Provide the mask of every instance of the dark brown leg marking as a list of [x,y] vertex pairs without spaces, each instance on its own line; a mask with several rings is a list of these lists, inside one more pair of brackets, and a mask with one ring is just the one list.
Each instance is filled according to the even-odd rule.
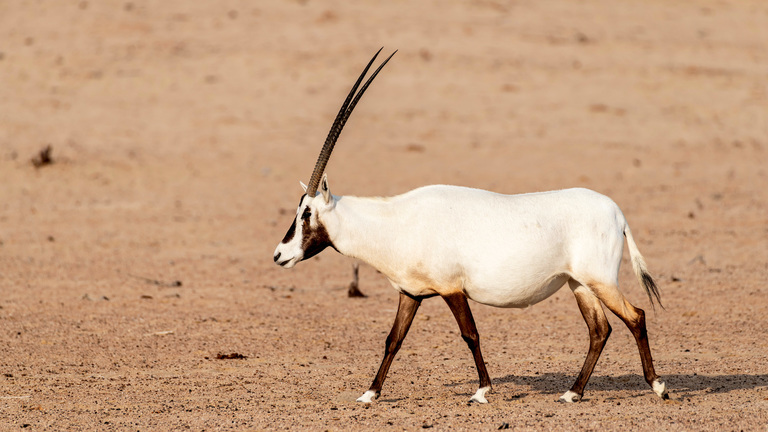
[[641,358],[645,379],[649,385],[653,386],[653,382],[660,377],[655,372],[647,334],[645,314],[642,309],[636,308],[627,302],[628,309],[633,310],[635,316],[634,319],[626,320],[622,319],[631,331],[636,340]]
[[482,356],[479,343],[479,335],[470,309],[466,297],[463,293],[457,293],[443,297],[451,310],[458,323],[462,337],[466,342],[472,352],[479,376],[480,388],[491,387],[491,382],[484,362]]
[[386,340],[385,349],[385,354],[377,374],[369,390],[375,392],[377,397],[380,393],[385,379],[392,362],[402,343],[408,331],[416,313],[421,303],[421,299],[408,296],[408,295],[401,293],[396,317],[392,328]]
[[616,287],[607,287],[599,285],[589,285],[592,291],[606,306],[610,310],[615,314],[623,321],[635,338],[639,351],[645,379],[649,385],[653,388],[653,382],[659,378],[654,369],[653,362],[648,340],[646,327],[645,314],[643,310],[635,307],[626,300]]
[[602,351],[611,332],[611,327],[606,317],[599,300],[591,293],[582,287],[574,290],[574,285],[571,285],[580,310],[587,325],[589,330],[590,344],[588,353],[581,371],[571,389],[571,391],[582,397],[586,385],[592,373]]

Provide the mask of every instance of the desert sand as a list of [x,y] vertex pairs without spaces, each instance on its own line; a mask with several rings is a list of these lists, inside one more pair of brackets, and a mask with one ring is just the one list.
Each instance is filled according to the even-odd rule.
[[[422,2],[262,1],[82,1],[9,1],[0,3],[0,430],[420,430],[665,430],[678,431],[767,430],[768,402],[768,4],[761,1],[430,1]],[[499,309],[471,303],[494,388],[487,405],[466,404],[478,385],[471,356],[444,301],[426,299],[390,371],[380,399],[367,406],[355,402],[373,380],[397,304],[397,294],[374,268],[360,266],[360,287],[366,298],[347,298],[353,261],[330,249],[288,271],[273,264],[271,254],[289,226],[326,133],[346,93],[370,56],[383,45],[386,53],[399,50],[363,98],[343,132],[326,172],[336,195],[391,196],[425,184],[457,184],[510,194],[587,186],[618,202],[660,287],[665,308],[653,310],[625,258],[620,285],[629,300],[646,311],[656,370],[668,384],[671,400],[661,401],[644,382],[635,342],[621,321],[610,315],[613,332],[580,404],[557,404],[557,397],[571,387],[588,350],[588,331],[569,288],[528,309]],[[50,145],[52,163],[40,163],[39,152]]]

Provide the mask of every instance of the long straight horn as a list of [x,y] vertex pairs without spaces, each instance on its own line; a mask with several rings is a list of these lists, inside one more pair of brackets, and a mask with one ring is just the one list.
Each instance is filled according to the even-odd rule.
[[375,71],[370,77],[357,94],[355,94],[360,84],[376,58],[383,48],[380,48],[369,62],[359,77],[349,93],[333,123],[317,161],[313,172],[308,184],[306,193],[310,197],[314,196],[334,146],[342,130],[353,110],[364,93],[378,73],[397,51],[393,52]]

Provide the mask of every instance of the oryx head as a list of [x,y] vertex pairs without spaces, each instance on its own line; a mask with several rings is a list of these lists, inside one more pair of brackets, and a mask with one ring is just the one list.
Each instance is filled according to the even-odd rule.
[[335,207],[335,201],[328,188],[327,176],[323,174],[334,146],[344,126],[357,103],[378,73],[394,54],[390,55],[375,71],[357,93],[358,88],[366,74],[380,52],[381,48],[369,62],[349,93],[333,123],[317,161],[307,186],[302,184],[305,193],[301,198],[294,220],[285,236],[275,250],[273,258],[278,265],[286,268],[290,268],[300,261],[310,258],[333,244],[323,223],[323,217]]

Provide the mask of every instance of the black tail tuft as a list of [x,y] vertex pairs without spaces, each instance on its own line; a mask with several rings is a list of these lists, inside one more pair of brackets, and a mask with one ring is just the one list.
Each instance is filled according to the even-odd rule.
[[654,298],[661,308],[664,309],[663,305],[660,298],[660,293],[658,288],[650,274],[645,271],[641,271],[641,283],[647,294],[652,307],[654,306]]

